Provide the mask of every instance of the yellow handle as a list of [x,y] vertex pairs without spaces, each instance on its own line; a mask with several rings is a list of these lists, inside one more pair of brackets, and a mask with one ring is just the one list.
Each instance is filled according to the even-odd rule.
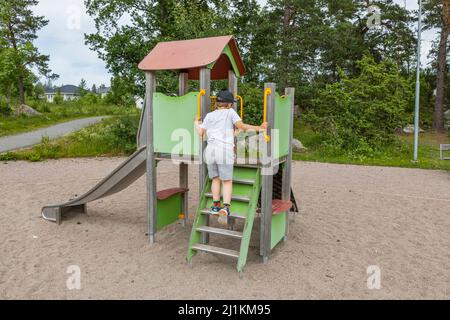
[[240,102],[240,115],[242,121],[244,115],[243,102],[243,98],[241,96],[237,95],[236,94],[236,98],[238,98]]
[[201,118],[201,100],[202,96],[205,96],[206,95],[206,91],[207,90],[203,89],[199,92],[198,99],[198,107],[197,120],[200,120]]
[[[267,111],[268,97],[271,93],[272,95],[272,90],[269,88],[267,88],[264,93],[264,118],[263,122],[266,123],[267,123]],[[271,136],[267,135],[267,130],[264,134],[264,138],[266,142],[268,142],[270,141],[270,137]]]

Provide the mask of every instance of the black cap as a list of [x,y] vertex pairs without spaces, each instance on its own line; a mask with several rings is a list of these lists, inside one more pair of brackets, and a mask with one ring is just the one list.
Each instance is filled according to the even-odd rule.
[[230,91],[224,90],[218,93],[216,101],[222,103],[233,103],[237,102],[233,95]]

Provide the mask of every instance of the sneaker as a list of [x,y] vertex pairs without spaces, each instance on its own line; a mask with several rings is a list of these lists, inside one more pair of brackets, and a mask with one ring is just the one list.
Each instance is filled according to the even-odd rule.
[[220,214],[219,213],[221,209],[221,207],[217,206],[212,206],[211,209],[211,213],[209,214],[214,215]]
[[224,226],[227,226],[228,224],[228,218],[230,214],[230,209],[227,207],[221,209],[218,214],[219,215],[218,222],[220,224]]

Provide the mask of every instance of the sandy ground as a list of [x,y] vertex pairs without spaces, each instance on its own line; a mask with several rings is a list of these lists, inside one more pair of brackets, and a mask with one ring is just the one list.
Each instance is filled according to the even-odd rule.
[[[257,247],[257,233],[254,234],[244,278],[240,279],[236,273],[234,260],[203,254],[196,256],[192,270],[186,265],[185,258],[190,227],[171,226],[158,234],[158,244],[152,247],[147,244],[145,209],[145,178],[121,193],[88,205],[88,215],[71,216],[59,226],[39,218],[42,205],[57,203],[87,190],[124,160],[117,159],[75,159],[35,163],[13,162],[0,164],[0,299],[28,298],[35,299],[105,299],[156,299],[245,299],[264,298],[306,299],[329,298],[333,299],[428,298],[450,298],[450,172],[391,168],[352,166],[298,162],[294,164],[294,189],[302,210],[291,225],[289,241],[278,246],[265,266],[260,263]],[[159,188],[176,186],[178,171],[170,164],[161,164],[159,170]],[[78,265],[81,270],[81,290],[68,290],[66,284],[69,265]],[[367,289],[367,268],[371,265],[379,266],[381,273],[381,290]],[[195,210],[197,196],[196,167],[191,167],[191,211]]]

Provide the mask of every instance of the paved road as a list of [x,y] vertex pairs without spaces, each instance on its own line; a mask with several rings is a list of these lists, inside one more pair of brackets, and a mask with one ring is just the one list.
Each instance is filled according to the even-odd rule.
[[99,123],[105,116],[95,117],[75,120],[59,124],[38,130],[16,135],[12,136],[0,137],[0,153],[14,150],[32,146],[41,142],[43,136],[47,136],[51,139],[54,139],[60,137],[69,133],[77,131],[92,124]]

